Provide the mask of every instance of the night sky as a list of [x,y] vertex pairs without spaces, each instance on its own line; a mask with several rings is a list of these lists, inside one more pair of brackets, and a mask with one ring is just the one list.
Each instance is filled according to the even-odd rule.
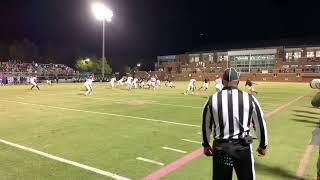
[[[192,1],[180,0],[104,0],[103,2],[113,10],[114,14],[112,22],[107,24],[106,35],[107,48],[106,54],[114,70],[119,71],[125,64],[133,65],[140,61],[145,68],[152,68],[157,55],[163,55],[181,53],[204,47],[221,49],[231,47],[235,44],[254,46],[254,42],[262,42],[266,41],[275,42],[281,39],[299,39],[297,43],[305,44],[308,39],[319,39],[320,34],[319,11],[318,4],[312,1],[252,0],[207,0],[196,0]],[[64,49],[69,58],[64,58],[63,62],[70,64],[74,59],[70,57],[101,56],[101,36],[102,27],[101,22],[96,21],[91,12],[91,4],[94,0],[0,0],[0,42],[11,44],[15,40],[27,38],[41,48],[49,45]]]

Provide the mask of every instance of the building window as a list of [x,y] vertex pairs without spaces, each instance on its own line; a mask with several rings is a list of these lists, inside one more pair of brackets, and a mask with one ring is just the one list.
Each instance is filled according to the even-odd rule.
[[291,52],[286,52],[286,59],[290,59],[288,60],[292,59],[292,57],[293,53]]
[[316,57],[320,57],[320,50],[317,50],[316,53]]
[[212,63],[213,63],[213,56],[211,55],[209,55],[209,62]]
[[313,72],[313,70],[312,65],[305,65],[303,71],[306,72]]
[[294,52],[294,59],[302,58],[301,57],[301,52],[297,51],[299,52]]
[[223,57],[225,61],[228,61],[228,56],[225,56]]
[[225,55],[223,56],[224,55],[218,57],[218,62],[227,61],[228,61],[228,56]]
[[189,60],[190,63],[197,62],[195,63],[199,62],[200,58],[199,56],[191,56],[189,59]]
[[313,58],[314,56],[314,51],[307,51],[307,58]]

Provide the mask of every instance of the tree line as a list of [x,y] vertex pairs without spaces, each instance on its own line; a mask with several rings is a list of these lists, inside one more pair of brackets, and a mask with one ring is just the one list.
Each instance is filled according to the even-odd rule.
[[[26,38],[20,41],[16,40],[9,44],[0,42],[0,61],[17,60],[25,62],[51,63],[60,63],[65,64],[71,67],[73,67],[77,70],[81,72],[91,72],[97,74],[101,74],[102,64],[102,60],[95,57],[90,57],[90,61],[83,61],[89,58],[81,58],[80,55],[82,54],[80,49],[76,49],[60,48],[53,45],[52,43],[48,42],[47,45],[42,46],[41,48],[33,42]],[[105,75],[111,74],[112,70],[108,62],[105,59]]]

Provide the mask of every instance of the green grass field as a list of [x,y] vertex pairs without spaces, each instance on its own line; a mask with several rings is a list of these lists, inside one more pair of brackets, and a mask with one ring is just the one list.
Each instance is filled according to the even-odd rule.
[[[132,179],[139,179],[162,167],[159,165],[135,159],[141,157],[167,164],[184,156],[183,153],[166,150],[161,147],[169,147],[185,151],[189,153],[199,148],[200,144],[185,141],[181,139],[187,139],[200,142],[201,138],[199,134],[200,130],[202,108],[208,95],[214,92],[198,92],[194,95],[185,96],[182,94],[188,82],[179,82],[176,89],[162,88],[155,91],[149,90],[134,90],[130,92],[123,89],[112,89],[106,84],[94,84],[94,91],[92,96],[84,96],[83,84],[76,84],[40,85],[41,91],[31,90],[25,85],[0,87],[0,139],[21,145],[122,176]],[[257,87],[258,95],[256,96],[266,114],[274,109],[295,99],[300,96],[304,97],[266,119],[269,133],[269,145],[267,157],[259,157],[255,154],[257,179],[269,180],[276,179],[294,179],[296,171],[311,137],[311,132],[318,122],[320,115],[319,109],[311,108],[310,101],[316,91],[311,89],[308,84],[298,83],[261,83]],[[54,180],[68,179],[82,180],[111,179],[84,169],[60,162],[4,144],[0,142],[0,179],[11,180],[21,179],[26,180]],[[162,178],[175,180],[179,179],[202,180],[211,179],[211,159],[202,156]],[[314,147],[311,158],[305,172],[304,179],[311,179],[316,176],[316,163],[318,155],[318,147]],[[242,81],[240,88],[246,90]]]

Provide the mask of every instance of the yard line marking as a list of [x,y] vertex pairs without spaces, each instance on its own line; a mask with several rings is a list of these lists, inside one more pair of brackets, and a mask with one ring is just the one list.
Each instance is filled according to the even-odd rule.
[[[202,155],[203,155],[203,147],[202,147],[192,152],[187,154],[181,158],[174,161],[159,169],[155,171],[143,178],[143,180],[152,180],[159,179],[164,176],[170,173],[171,172],[176,170],[183,166],[192,160],[197,158]],[[289,102],[284,105],[278,107],[272,111],[266,114],[265,117],[269,117],[285,108],[290,105],[294,102],[298,101],[298,100],[307,95],[308,94],[301,96]],[[201,142],[196,142],[199,143]]]
[[102,175],[118,180],[130,180],[129,178],[123,177],[116,174],[101,170],[102,169],[99,169],[73,161],[61,158],[61,157],[56,156],[43,152],[30,148],[17,144],[0,139],[0,142],[13,147],[26,151],[37,154],[44,157],[58,161],[64,163],[74,166]]
[[155,180],[159,179],[164,176],[170,172],[171,172],[179,168],[190,161],[198,157],[203,154],[203,148],[202,148],[197,149],[197,150],[190,153],[175,161],[163,167],[159,170],[158,170],[147,176],[142,179],[145,180]]
[[157,161],[144,158],[140,157],[137,157],[136,159],[141,161],[148,162],[154,164],[156,164],[162,166],[165,164]]
[[[150,102],[150,105],[154,104],[158,105],[167,106],[179,107],[192,108],[197,109],[201,109],[204,107],[196,106],[180,105],[173,104],[161,103],[156,102],[152,102],[151,104]],[[122,102],[126,102],[131,100],[129,99],[119,99],[115,100],[111,98],[108,97],[104,98],[89,97],[89,98],[88,97],[84,97],[80,96],[80,98],[81,98],[92,99],[104,101]],[[74,97],[66,96],[62,96],[65,97],[72,98]],[[70,93],[66,94],[64,95],[70,95]],[[55,94],[58,95],[60,94]],[[52,95],[54,95],[53,93]],[[61,93],[60,95],[62,95]]]
[[[170,104],[164,103],[152,102],[149,104],[148,105],[156,104],[157,105],[168,106],[179,107],[192,108],[196,109],[200,109],[204,108],[202,107],[183,105]],[[90,97],[90,99],[93,99],[105,101],[121,102],[126,102],[131,100],[129,99],[124,99],[126,100],[122,99],[114,100],[110,98],[109,99],[103,98],[94,98]],[[80,97],[83,98],[87,98],[85,97]]]
[[304,172],[307,166],[311,156],[312,151],[314,146],[312,145],[308,145],[306,149],[302,159],[301,160],[298,168],[296,172],[296,176],[295,180],[299,180],[303,178]]
[[179,125],[183,126],[194,127],[200,128],[200,126],[191,124],[181,123],[169,121],[155,119],[147,118],[132,116],[117,114],[101,112],[92,111],[77,109],[71,108],[67,108],[55,106],[46,105],[30,103],[16,101],[1,99],[0,100],[1,101],[15,103],[27,105],[31,105],[35,106],[46,107],[56,109],[72,111],[88,113],[95,114],[106,115],[110,116],[123,117],[127,118],[143,120],[145,121],[158,122],[169,124]]
[[180,139],[183,141],[189,142],[193,143],[202,144],[202,142],[190,140],[188,139]]
[[190,106],[186,105],[177,105],[173,104],[159,103],[152,103],[150,104],[154,104],[166,106],[182,107],[191,108],[198,109],[202,109],[203,107]]
[[181,153],[185,154],[186,153],[188,152],[181,150],[173,148],[167,147],[162,147],[162,149],[169,150]]

